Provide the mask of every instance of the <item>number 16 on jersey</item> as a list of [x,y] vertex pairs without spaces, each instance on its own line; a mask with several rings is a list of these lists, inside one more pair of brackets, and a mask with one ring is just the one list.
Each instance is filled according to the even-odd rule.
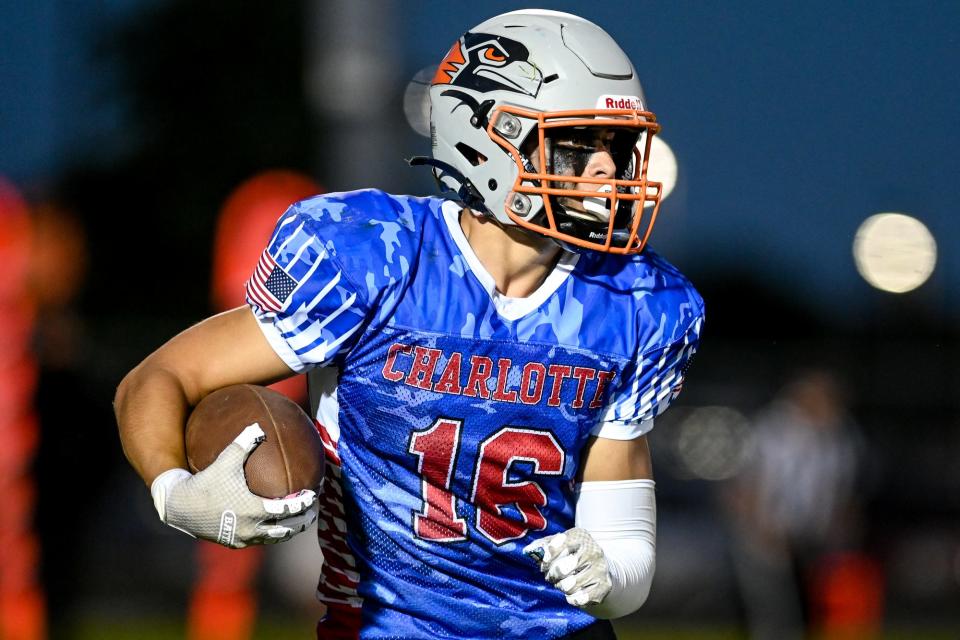
[[[532,463],[533,475],[558,476],[564,471],[565,453],[551,432],[520,427],[505,426],[480,443],[473,466],[471,501],[476,507],[476,529],[495,544],[499,545],[526,536],[529,531],[543,530],[548,523],[539,509],[547,504],[547,495],[536,480],[510,481],[511,469],[516,462]],[[459,451],[464,420],[455,418],[440,417],[428,429],[411,432],[408,451],[418,457],[418,470],[421,481],[422,510],[413,512],[412,526],[418,537],[435,542],[456,542],[468,539],[467,521],[457,515],[456,498],[451,490],[454,468]],[[504,515],[503,508],[509,504],[515,507],[521,519]]]

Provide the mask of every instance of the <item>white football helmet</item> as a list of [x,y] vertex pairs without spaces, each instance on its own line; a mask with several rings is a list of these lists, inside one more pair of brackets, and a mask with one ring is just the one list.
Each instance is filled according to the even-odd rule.
[[[499,15],[482,23],[456,41],[437,69],[430,88],[432,159],[420,159],[419,164],[430,164],[443,189],[456,192],[463,204],[504,224],[517,225],[573,246],[622,254],[642,252],[659,209],[662,186],[646,179],[651,138],[659,129],[655,116],[649,111],[631,61],[609,35],[593,23],[571,14],[542,10],[522,10]],[[593,152],[607,150],[616,165],[615,176],[591,177],[582,173]]]

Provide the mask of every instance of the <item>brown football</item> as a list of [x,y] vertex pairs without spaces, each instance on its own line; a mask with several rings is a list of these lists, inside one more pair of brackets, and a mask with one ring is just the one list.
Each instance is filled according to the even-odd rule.
[[313,422],[296,403],[279,393],[261,386],[242,384],[222,388],[203,398],[190,415],[186,426],[185,441],[187,458],[191,471],[195,473],[211,464],[242,430],[253,423],[258,423],[265,435],[265,440],[257,446],[246,461],[244,469],[248,486],[253,493],[266,498],[281,498],[304,489],[318,489],[324,474],[324,454],[321,439]]

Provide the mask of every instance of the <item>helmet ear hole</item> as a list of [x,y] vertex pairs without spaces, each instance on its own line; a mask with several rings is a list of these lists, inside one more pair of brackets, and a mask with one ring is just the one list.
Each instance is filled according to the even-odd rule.
[[487,158],[477,150],[462,142],[458,142],[455,147],[466,160],[473,166],[477,166],[487,161]]

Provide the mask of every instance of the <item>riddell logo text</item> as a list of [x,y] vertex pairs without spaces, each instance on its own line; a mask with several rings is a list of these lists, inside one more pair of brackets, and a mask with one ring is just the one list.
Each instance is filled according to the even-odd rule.
[[[446,353],[439,349],[395,343],[389,347],[382,374],[385,379],[428,391],[473,397],[511,403],[536,404],[558,407],[563,403],[574,409],[583,408],[595,409],[604,406],[605,391],[617,372],[557,363],[546,365],[537,362],[515,363],[509,358],[498,358],[495,362],[491,357],[476,355],[465,355],[459,352]],[[514,387],[510,382],[512,371],[514,381],[519,377],[519,385]]]
[[643,111],[643,104],[639,97],[633,96],[605,95],[597,99],[597,108],[614,109],[629,109]]

